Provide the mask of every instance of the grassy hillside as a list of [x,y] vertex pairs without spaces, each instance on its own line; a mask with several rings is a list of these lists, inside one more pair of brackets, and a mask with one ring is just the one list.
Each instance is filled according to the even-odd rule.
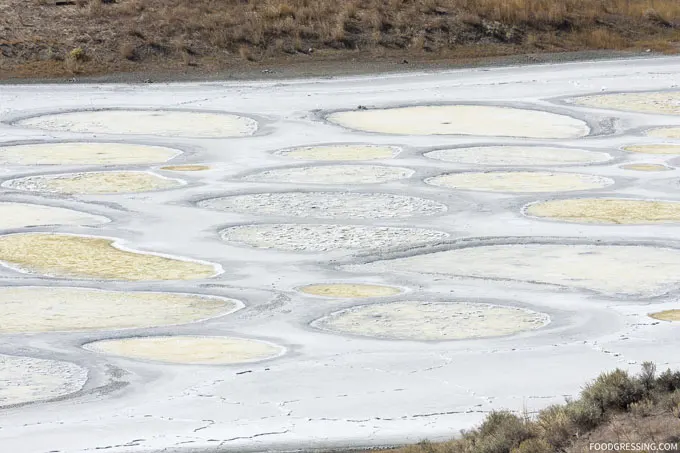
[[594,49],[628,49],[676,52],[680,47],[680,0],[243,0],[0,0],[0,76],[62,76],[127,71],[209,71],[252,65],[282,65],[305,61],[374,61],[378,59],[421,61],[452,61],[467,58],[539,52],[555,52]]
[[[442,443],[421,442],[417,445],[386,451],[392,453],[576,453],[591,451],[590,443],[622,443],[643,444],[650,443],[677,444],[679,449],[662,451],[680,451],[680,371],[667,370],[657,374],[655,365],[646,362],[637,376],[632,376],[622,370],[605,373],[584,387],[579,398],[562,405],[552,406],[533,416],[518,416],[509,412],[496,412],[489,415],[480,427],[463,433],[460,439]],[[626,451],[652,451],[643,445],[636,445]],[[614,451],[605,448],[602,452]]]

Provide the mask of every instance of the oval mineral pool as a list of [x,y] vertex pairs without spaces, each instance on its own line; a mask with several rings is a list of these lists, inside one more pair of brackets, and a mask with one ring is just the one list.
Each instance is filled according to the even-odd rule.
[[242,303],[236,300],[187,294],[144,292],[130,292],[108,291],[83,288],[43,287],[1,287],[0,292],[0,333],[48,332],[53,331],[87,331],[154,327],[188,323],[232,313],[242,307]]
[[569,222],[582,223],[622,224],[630,225],[639,224],[672,223],[680,222],[680,202],[644,200],[593,198],[555,200],[533,203],[527,206],[524,211],[527,215],[542,218],[552,219]]
[[518,243],[472,246],[390,260],[375,261],[367,264],[343,266],[345,270],[364,273],[393,273],[397,272],[441,275],[489,280],[506,280],[557,285],[591,290],[610,295],[622,295],[638,297],[652,297],[664,294],[678,287],[677,276],[680,272],[680,250],[640,245],[597,245],[542,243],[532,243],[526,238],[527,243]]
[[519,146],[481,146],[479,147],[444,149],[434,151],[424,154],[430,158],[449,162],[473,165],[496,166],[537,166],[560,165],[581,165],[608,162],[613,157],[607,153],[567,148]]
[[680,310],[668,310],[659,312],[648,315],[654,319],[665,321],[675,322],[680,321]]
[[115,241],[107,238],[61,234],[35,233],[0,235],[0,262],[26,272],[41,274],[58,278],[78,278],[131,281],[162,280],[187,280],[211,278],[219,274],[220,270],[217,266],[201,262],[184,260],[147,253],[124,250],[115,245]]
[[450,237],[448,233],[429,229],[349,225],[315,224],[257,224],[253,225],[241,225],[225,229],[221,232],[221,236],[224,241],[259,248],[298,252],[326,252],[342,250],[350,251],[369,250],[421,245],[425,243],[439,241]]
[[225,365],[249,363],[265,360],[281,356],[285,352],[285,348],[272,343],[257,340],[227,337],[179,336],[158,336],[156,337],[139,337],[98,341],[84,345],[85,349],[95,352],[133,359],[178,364],[205,365]]
[[575,104],[591,107],[624,111],[648,113],[676,115],[680,115],[680,92],[643,92],[641,93],[624,93],[606,94],[581,97],[574,99]]
[[680,138],[680,127],[664,127],[652,129],[646,132],[646,135],[652,137],[663,138],[676,139]]
[[152,135],[172,137],[216,138],[225,137],[241,137],[253,135],[259,126],[254,119],[232,114],[165,110],[98,110],[96,111],[80,111],[42,115],[17,121],[17,125],[45,130],[97,134],[142,135]]
[[197,204],[201,207],[234,213],[270,216],[327,219],[343,218],[350,219],[367,219],[400,218],[434,215],[445,212],[448,208],[443,204],[432,200],[407,196],[382,193],[322,192],[279,192],[239,195],[203,200]]
[[37,226],[62,225],[77,226],[84,225],[88,226],[97,225],[109,222],[109,219],[105,217],[68,209],[50,206],[32,204],[11,202],[0,202],[0,229],[8,229],[23,228]]
[[351,299],[358,298],[367,298],[388,297],[403,293],[403,291],[399,288],[389,286],[365,284],[343,283],[331,283],[327,284],[319,284],[309,285],[299,288],[299,291],[306,294],[330,298],[347,298]]
[[583,137],[589,134],[590,128],[585,122],[571,117],[547,112],[506,107],[474,105],[449,105],[445,106],[421,106],[336,112],[328,115],[327,120],[349,129],[386,134],[411,135],[457,135],[500,136],[534,138],[574,138]]
[[652,154],[680,154],[680,145],[664,144],[660,144],[656,145],[643,145],[629,146],[622,148],[626,151],[637,153]]
[[109,171],[105,172],[97,172],[75,173],[55,175],[44,175],[32,176],[10,180],[3,183],[3,187],[33,192],[39,192],[88,195],[96,194],[136,193],[160,190],[165,190],[183,186],[185,184],[182,180],[167,178],[150,172],[136,171]]
[[400,153],[401,149],[393,146],[389,146],[358,144],[341,144],[337,145],[324,145],[301,147],[277,151],[274,155],[300,160],[339,161],[355,161],[368,160],[391,159],[395,157]]
[[520,308],[485,304],[458,302],[434,302],[408,301],[358,306],[339,311],[313,322],[313,327],[339,334],[350,334],[385,339],[427,341],[458,340],[501,336],[534,330],[544,326],[549,322],[549,317],[544,314]]
[[446,174],[427,179],[426,184],[454,189],[495,192],[516,193],[526,192],[530,193],[576,191],[599,189],[614,184],[613,179],[594,175],[570,173],[542,172],[505,172],[496,171],[492,172],[467,172]]
[[71,363],[59,361],[33,358],[0,354],[0,407],[42,401],[65,396],[77,392],[82,389],[87,380],[88,374],[86,369]]
[[394,181],[411,177],[415,171],[406,168],[370,165],[328,165],[323,166],[273,169],[246,176],[243,180],[257,182],[270,182],[300,184],[374,184]]
[[210,166],[201,165],[175,165],[171,166],[166,166],[159,168],[164,171],[183,172],[190,172],[205,171],[210,169]]
[[0,165],[137,165],[163,163],[179,155],[181,151],[165,147],[118,143],[86,143],[74,142],[72,143],[49,143],[6,146],[0,147]]
[[626,170],[646,172],[670,171],[674,169],[665,165],[658,164],[642,163],[638,163],[636,164],[630,164],[622,165],[621,168]]

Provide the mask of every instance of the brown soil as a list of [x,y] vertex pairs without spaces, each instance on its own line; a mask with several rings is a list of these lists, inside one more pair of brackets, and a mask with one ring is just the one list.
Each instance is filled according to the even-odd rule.
[[510,63],[546,60],[539,54],[593,50],[612,55],[611,51],[655,51],[673,53],[680,49],[680,2],[673,0],[517,0],[510,2],[491,0],[355,0],[344,2],[321,0],[269,0],[254,2],[228,0],[0,0],[0,80],[36,78],[67,78],[122,73],[137,74],[139,79],[231,78],[244,74],[279,72],[282,76],[402,69],[406,67],[479,64],[489,57],[508,56]]

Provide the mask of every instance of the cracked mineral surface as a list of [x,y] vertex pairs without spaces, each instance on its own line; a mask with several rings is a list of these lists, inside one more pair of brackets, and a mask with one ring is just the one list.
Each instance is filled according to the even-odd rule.
[[68,194],[101,194],[124,193],[135,193],[176,188],[183,185],[183,181],[163,177],[150,172],[114,171],[94,172],[53,175],[32,176],[8,181],[2,184],[5,187],[24,191]]
[[200,207],[260,216],[311,218],[318,219],[383,219],[433,215],[445,212],[448,208],[443,204],[432,200],[407,196],[383,193],[321,192],[277,192],[240,195],[210,199],[199,202]]
[[329,224],[257,224],[232,227],[226,229],[221,232],[222,239],[226,241],[258,248],[273,249],[285,251],[308,252],[322,252],[340,250],[366,250],[412,246],[445,239],[449,236],[446,232],[425,229],[369,226]]
[[0,407],[51,399],[80,391],[87,379],[87,370],[73,364],[59,361],[0,354]]

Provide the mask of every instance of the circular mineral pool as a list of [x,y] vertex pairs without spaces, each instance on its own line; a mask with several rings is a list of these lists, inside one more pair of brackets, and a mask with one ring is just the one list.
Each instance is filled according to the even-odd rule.
[[626,170],[646,172],[650,172],[669,171],[674,169],[667,166],[659,164],[643,163],[639,163],[635,164],[630,164],[622,165],[621,168]]
[[53,331],[86,331],[152,327],[189,323],[234,312],[244,305],[240,302],[235,300],[186,294],[141,292],[126,292],[98,290],[82,288],[46,287],[1,287],[0,292],[0,333],[48,332]]
[[680,310],[668,310],[660,312],[650,314],[649,316],[655,319],[665,321],[669,321],[673,322],[676,321],[680,321]]
[[2,186],[14,189],[35,192],[88,195],[93,194],[140,193],[142,192],[171,189],[183,186],[185,183],[181,180],[162,177],[153,173],[140,171],[108,171],[104,172],[94,172],[32,176],[5,181]]
[[376,261],[368,264],[342,266],[344,270],[362,273],[409,273],[442,275],[454,277],[490,280],[504,280],[548,284],[585,289],[616,296],[651,297],[662,295],[677,288],[680,269],[680,250],[668,248],[639,245],[599,245],[539,243],[526,243],[473,246],[389,260]]
[[625,224],[630,225],[639,224],[672,223],[680,222],[680,202],[645,200],[593,198],[554,200],[530,204],[525,209],[526,214],[535,217],[553,219],[569,222],[582,223]]
[[203,138],[240,137],[253,135],[258,127],[257,122],[251,118],[225,113],[208,113],[166,110],[100,110],[96,111],[81,111],[43,115],[20,120],[16,124],[21,126],[53,131],[58,131],[95,134],[142,135],[152,135],[172,137],[192,137]]
[[223,211],[262,216],[270,216],[327,219],[343,218],[352,219],[367,219],[400,218],[434,215],[445,212],[448,208],[444,204],[431,200],[407,196],[382,193],[321,192],[281,192],[277,193],[264,193],[230,196],[205,200],[197,203],[201,207]]
[[680,138],[680,127],[664,127],[652,129],[646,132],[646,135],[652,137],[663,138],[676,139]]
[[36,233],[0,235],[0,262],[26,272],[40,274],[58,278],[81,278],[103,280],[143,281],[152,280],[186,280],[212,278],[219,273],[219,268],[214,265],[201,262],[184,260],[146,253],[125,250],[118,247],[112,239],[97,237],[61,234]]
[[271,343],[257,340],[226,337],[188,336],[159,336],[155,337],[139,337],[98,341],[84,345],[85,349],[95,352],[133,359],[140,360],[179,364],[206,365],[225,365],[249,363],[270,359],[280,356],[285,352],[285,348]]
[[324,145],[300,147],[277,151],[274,155],[300,160],[339,161],[353,161],[370,160],[391,159],[397,156],[401,152],[400,148],[392,146],[371,145],[361,144],[341,144],[337,145]]
[[591,107],[634,112],[676,115],[680,115],[680,92],[643,92],[641,93],[624,93],[606,94],[580,97],[573,100],[578,104]]
[[365,284],[339,283],[330,283],[328,284],[319,284],[309,285],[299,288],[299,291],[306,294],[331,298],[360,298],[388,297],[403,293],[401,289],[395,287],[379,285]]
[[351,334],[386,339],[432,341],[469,339],[509,335],[532,330],[545,326],[549,321],[548,315],[519,308],[486,304],[455,302],[436,302],[406,301],[358,306],[339,311],[313,322],[312,326],[339,334]]
[[323,166],[273,169],[243,177],[246,181],[303,184],[372,184],[394,181],[411,177],[415,171],[406,168],[371,165],[329,165]]
[[87,380],[87,370],[74,364],[60,361],[33,358],[0,354],[0,407],[42,401],[65,396],[81,390]]
[[432,151],[424,155],[430,158],[449,162],[473,165],[494,166],[537,166],[560,165],[582,165],[607,162],[613,158],[607,153],[567,148],[520,146],[482,146],[476,147],[447,149]]
[[624,150],[629,152],[649,154],[680,154],[680,145],[664,144],[659,144],[655,145],[642,145],[630,146],[624,147]]
[[529,192],[533,193],[548,192],[580,191],[604,188],[615,183],[612,179],[600,176],[584,174],[548,172],[525,172],[521,171],[507,172],[493,171],[495,172],[467,172],[446,174],[427,179],[426,184],[454,189],[495,192],[516,193]]
[[184,172],[188,172],[205,171],[210,169],[210,166],[200,165],[175,165],[171,166],[166,166],[159,168],[165,171]]
[[256,224],[254,225],[243,225],[227,228],[221,232],[221,236],[224,241],[259,248],[298,252],[325,252],[341,250],[351,251],[366,250],[371,250],[420,245],[425,243],[443,240],[449,237],[448,233],[428,229],[351,225],[315,224]]
[[57,207],[33,204],[12,202],[0,202],[0,229],[10,229],[23,228],[37,226],[62,225],[76,226],[85,225],[89,226],[102,224],[109,222],[108,218],[102,216],[94,215],[78,211]]
[[589,126],[583,121],[567,116],[547,112],[506,107],[471,105],[448,105],[446,106],[421,106],[336,112],[328,115],[327,120],[331,122],[350,129],[386,134],[411,135],[457,135],[500,136],[534,138],[575,138],[587,136],[590,131]]
[[71,142],[67,143],[49,143],[6,146],[0,147],[0,165],[136,165],[163,163],[179,155],[181,151],[165,147],[118,143],[92,143]]

